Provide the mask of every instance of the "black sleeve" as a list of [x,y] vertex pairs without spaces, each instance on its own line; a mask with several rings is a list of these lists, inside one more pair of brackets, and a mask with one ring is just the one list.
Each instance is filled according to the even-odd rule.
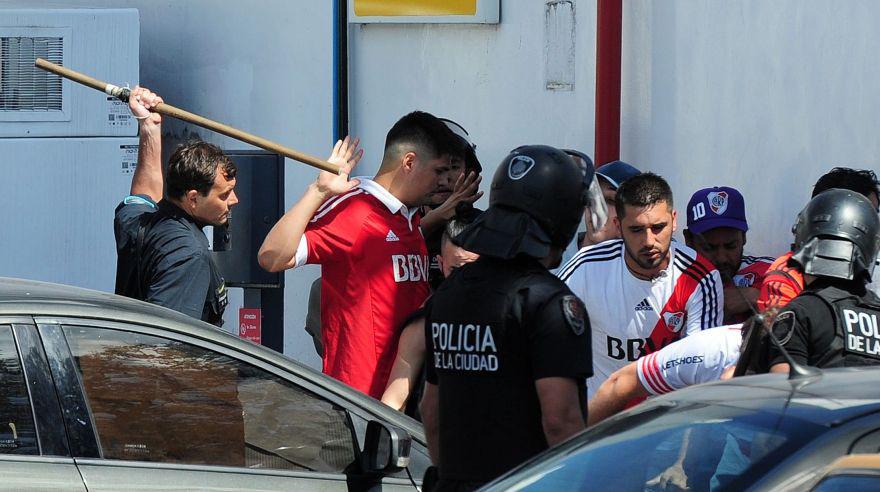
[[140,223],[139,218],[145,213],[152,213],[157,211],[157,204],[148,197],[144,195],[132,195],[127,197],[119,204],[115,210],[114,221],[114,231],[118,252],[128,248],[133,248],[138,232],[138,228]]
[[[827,311],[821,301],[804,296],[798,296],[779,312],[774,321],[772,329],[774,335],[797,363],[807,365],[809,360],[811,340],[814,336],[812,330],[814,326],[819,327],[826,323],[833,327],[833,320],[823,312]],[[771,341],[769,348],[769,367],[781,363],[788,363],[781,353]]]
[[426,302],[423,309],[425,320],[424,326],[425,334],[425,357],[424,361],[425,373],[425,381],[434,385],[438,384],[437,374],[435,369],[433,341],[431,333],[431,328],[429,320],[432,319],[431,312],[432,303],[430,298]]
[[539,291],[531,290],[526,301],[524,319],[528,331],[530,352],[534,380],[549,377],[569,377],[581,381],[593,375],[590,322],[584,304],[566,288],[556,288],[554,293],[548,295]]
[[175,251],[175,254],[167,256],[160,261],[150,281],[145,301],[172,309],[201,320],[208,293],[211,278],[210,259],[209,253],[195,248],[184,248]]

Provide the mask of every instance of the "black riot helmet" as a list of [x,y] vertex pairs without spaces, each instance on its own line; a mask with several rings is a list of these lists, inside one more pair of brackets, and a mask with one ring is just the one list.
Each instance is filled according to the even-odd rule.
[[506,156],[495,172],[491,186],[489,207],[475,222],[453,240],[465,249],[483,255],[506,259],[522,254],[540,259],[549,255],[552,247],[565,248],[575,235],[585,208],[590,208],[590,217],[595,227],[602,227],[607,216],[601,190],[596,180],[592,161],[586,156],[576,151],[565,151],[545,145],[520,146]]
[[850,280],[856,279],[869,282],[873,271],[875,259],[880,248],[880,219],[870,201],[861,194],[849,190],[830,189],[815,196],[799,214],[791,232],[795,235],[794,252],[791,260],[800,265],[804,273],[819,277],[829,277]]

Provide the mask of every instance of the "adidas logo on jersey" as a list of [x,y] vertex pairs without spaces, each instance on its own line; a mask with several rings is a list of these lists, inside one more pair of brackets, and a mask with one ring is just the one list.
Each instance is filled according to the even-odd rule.
[[634,307],[636,312],[643,311],[653,311],[652,307],[649,303],[647,299],[644,299]]
[[386,242],[390,242],[399,241],[399,237],[391,230],[389,230],[388,233],[385,238]]

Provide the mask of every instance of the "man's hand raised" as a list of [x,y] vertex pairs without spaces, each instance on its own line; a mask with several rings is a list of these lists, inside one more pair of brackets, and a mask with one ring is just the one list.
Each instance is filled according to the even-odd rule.
[[340,170],[338,174],[325,171],[320,172],[315,183],[316,191],[321,194],[324,199],[347,192],[360,184],[358,179],[349,180],[351,172],[363,155],[363,149],[359,149],[359,138],[352,139],[347,135],[344,140],[337,141],[328,159],[330,163],[338,165]]
[[160,125],[163,117],[158,113],[151,112],[150,110],[163,101],[161,97],[146,88],[136,86],[131,92],[129,99],[129,107],[133,115],[138,121],[140,126],[149,125]]

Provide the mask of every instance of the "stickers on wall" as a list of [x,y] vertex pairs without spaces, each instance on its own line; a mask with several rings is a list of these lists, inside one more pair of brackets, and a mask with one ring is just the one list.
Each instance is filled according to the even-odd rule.
[[107,97],[108,105],[107,125],[110,127],[132,127],[134,123],[134,119],[132,116],[127,103],[113,97]]
[[121,157],[121,169],[123,174],[133,174],[136,168],[138,159],[138,145],[120,145]]

